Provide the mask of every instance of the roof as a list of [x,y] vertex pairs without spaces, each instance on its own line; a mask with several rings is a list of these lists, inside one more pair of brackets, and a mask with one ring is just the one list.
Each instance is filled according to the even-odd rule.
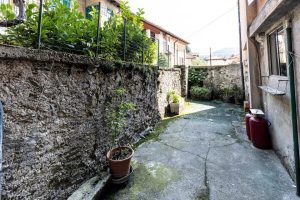
[[[162,27],[155,24],[145,19],[144,20],[143,19],[144,23],[148,24],[156,28],[157,29],[161,30],[160,31],[165,33],[175,38],[180,41],[181,41],[186,44],[190,44],[190,43],[174,34],[163,28]],[[120,0],[110,0],[108,1],[112,1],[111,2],[116,4],[116,6],[120,6]]]
[[144,23],[148,24],[160,30],[160,31],[165,33],[173,37],[182,42],[186,44],[188,44],[190,43],[185,40],[181,38],[167,30],[163,28],[162,27],[155,24],[145,19],[144,18]]
[[110,1],[112,4],[113,2],[116,6],[120,6],[120,0],[107,0]]

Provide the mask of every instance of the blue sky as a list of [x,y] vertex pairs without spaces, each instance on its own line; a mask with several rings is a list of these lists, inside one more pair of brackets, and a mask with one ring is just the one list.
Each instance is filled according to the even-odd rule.
[[200,52],[200,54],[205,54],[209,52],[209,48],[211,47],[213,51],[224,48],[238,48],[239,43],[238,30],[237,5],[237,0],[162,0],[129,0],[129,4],[134,12],[139,8],[144,8],[145,12],[145,18],[153,22],[154,23],[163,27],[175,34],[190,42],[191,44],[192,51],[196,52]]

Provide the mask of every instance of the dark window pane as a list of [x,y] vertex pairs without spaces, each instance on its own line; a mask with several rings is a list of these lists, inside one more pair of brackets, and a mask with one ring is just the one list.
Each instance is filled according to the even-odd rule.
[[273,75],[277,75],[279,74],[278,65],[277,51],[276,38],[276,33],[277,32],[273,33],[269,36],[269,40],[270,56],[271,68],[271,72]]
[[91,13],[93,9],[92,8],[94,7],[98,12],[100,7],[98,6],[100,5],[94,5],[94,6],[90,6],[86,7],[86,17],[87,19],[91,19],[92,17],[90,13]]
[[287,76],[287,72],[286,57],[286,52],[285,41],[284,32],[285,31],[281,30],[279,31],[278,32],[277,39],[278,43],[279,65],[280,71],[280,75],[285,76]]
[[283,28],[279,28],[271,34],[270,34],[268,38],[269,46],[269,52],[270,68],[271,74],[274,75],[287,76],[286,53],[285,39],[284,30]]

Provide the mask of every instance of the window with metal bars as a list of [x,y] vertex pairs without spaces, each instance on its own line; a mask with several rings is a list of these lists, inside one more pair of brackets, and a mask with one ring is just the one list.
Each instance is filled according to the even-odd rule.
[[287,75],[287,71],[286,52],[286,46],[284,30],[282,27],[280,27],[270,34],[269,34],[268,38],[270,67],[270,71],[272,75],[288,76]]

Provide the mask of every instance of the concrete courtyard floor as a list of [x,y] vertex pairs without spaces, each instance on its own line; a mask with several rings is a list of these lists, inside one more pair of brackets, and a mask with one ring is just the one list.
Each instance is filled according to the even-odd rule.
[[293,182],[276,156],[273,151],[260,150],[253,147],[247,139],[243,122],[243,112],[239,106],[222,103],[194,102],[189,104],[183,115],[168,122],[167,126],[158,137],[148,141],[139,146],[136,150],[133,161],[133,167],[134,171],[127,185],[119,188],[114,187],[104,199],[129,200],[204,200],[208,199],[215,200],[286,200],[300,199],[295,194],[295,187]]

